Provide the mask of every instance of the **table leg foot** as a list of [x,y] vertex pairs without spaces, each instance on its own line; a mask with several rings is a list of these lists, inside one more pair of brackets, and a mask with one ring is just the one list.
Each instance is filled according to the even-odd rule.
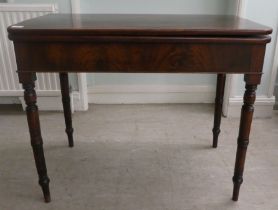
[[212,147],[215,148],[219,147],[218,146],[218,137],[221,131],[220,129],[215,128],[212,130],[213,134],[213,143]]
[[59,74],[60,78],[60,82],[62,97],[62,101],[63,105],[64,115],[66,127],[65,132],[66,132],[68,137],[68,141],[69,147],[73,147],[74,145],[73,135],[72,120],[72,115],[70,103],[69,84],[68,77],[68,73],[61,73]]
[[42,178],[39,182],[39,183],[42,189],[44,197],[45,202],[48,203],[52,200],[51,199],[49,187],[49,183],[50,181],[48,177],[46,177]]
[[49,195],[46,195],[45,193],[44,197],[45,203],[50,203],[51,201],[50,193]]
[[47,174],[47,172],[44,155],[42,142],[41,144],[35,144],[37,143],[33,144],[32,145],[33,151],[39,177],[39,185],[41,186],[43,193],[45,202],[47,202],[47,203],[51,201],[50,197],[50,193],[49,186],[50,180]]
[[68,143],[69,147],[74,147],[73,133],[73,129],[66,129],[65,132],[67,133],[68,139]]
[[213,148],[217,148],[218,142],[218,137],[221,131],[220,128],[222,112],[223,101],[225,84],[226,79],[226,75],[224,74],[218,74],[217,77],[217,83],[216,94],[215,103],[214,122],[214,126],[212,130],[213,134]]
[[238,201],[239,193],[241,184],[243,183],[243,178],[238,176],[239,177],[235,177],[234,175],[233,180],[234,186],[233,190],[233,194],[232,199],[234,201]]
[[240,122],[237,149],[235,165],[233,180],[234,186],[232,200],[237,201],[239,196],[240,187],[243,182],[243,177],[244,167],[246,156],[246,154],[249,142],[249,135],[250,133],[253,116],[254,108],[254,103],[256,98],[256,94],[257,84],[259,84],[261,77],[261,75],[245,75],[246,86],[246,90],[244,96],[243,104],[241,112],[241,118]]

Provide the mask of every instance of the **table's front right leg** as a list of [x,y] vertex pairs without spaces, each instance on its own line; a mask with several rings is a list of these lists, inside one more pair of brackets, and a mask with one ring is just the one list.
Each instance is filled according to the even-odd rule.
[[243,175],[246,156],[247,149],[249,142],[249,136],[251,128],[252,121],[254,109],[254,104],[256,97],[256,93],[257,85],[260,84],[261,76],[262,75],[245,75],[246,89],[244,96],[244,100],[243,101],[244,103],[242,107],[240,124],[239,131],[237,151],[236,158],[234,173],[233,180],[234,184],[233,195],[232,199],[236,201],[238,200],[240,187],[243,181]]
[[35,89],[35,83],[36,77],[35,73],[19,73],[19,80],[22,85],[24,89],[24,97],[26,105],[26,111],[32,147],[36,166],[39,177],[39,183],[42,189],[44,196],[45,202],[50,202],[51,198],[50,199],[49,183],[50,181],[48,177],[44,155],[43,146],[43,142],[41,134],[40,124],[39,119],[38,108],[36,104],[37,100]]

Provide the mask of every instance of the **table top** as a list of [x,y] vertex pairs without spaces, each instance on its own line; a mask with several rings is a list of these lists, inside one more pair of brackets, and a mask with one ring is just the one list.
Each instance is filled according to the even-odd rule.
[[13,25],[8,28],[9,33],[15,35],[25,35],[29,33],[33,35],[57,35],[61,34],[66,35],[76,35],[80,34],[85,35],[105,35],[148,36],[255,36],[271,34],[272,29],[249,20],[240,18],[236,16],[216,15],[168,15],[132,14],[50,14],[48,15],[24,21],[20,23]]

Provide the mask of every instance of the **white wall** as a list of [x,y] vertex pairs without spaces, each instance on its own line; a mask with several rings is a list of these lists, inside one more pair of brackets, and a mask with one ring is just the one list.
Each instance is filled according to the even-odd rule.
[[[262,78],[262,82],[258,89],[257,95],[268,95],[269,86],[269,82],[272,80],[271,75],[273,63],[275,49],[277,36],[278,20],[278,0],[246,0],[242,2],[244,2],[243,15],[244,17],[271,27],[273,28],[272,39],[271,43],[267,45],[267,49],[266,54],[264,68],[263,70],[264,74]],[[242,95],[243,87],[242,85],[238,85],[236,89],[236,95]],[[240,79],[240,83],[242,83]]]
[[71,12],[71,0],[8,0],[9,3],[27,4],[28,2],[28,4],[32,3],[37,4],[46,4],[44,3],[51,4],[57,4],[59,8],[59,11],[62,12],[67,13]]
[[85,13],[153,13],[170,13],[175,14],[180,13],[185,14],[183,13],[194,14],[204,14],[202,13],[213,14],[226,13],[226,9],[227,2],[232,0],[170,0],[172,1],[166,0],[119,0],[115,3],[110,0],[81,0],[81,11]]
[[[274,65],[274,56],[276,48],[277,37],[278,17],[278,0],[241,0],[242,6],[240,14],[245,18],[250,19],[257,22],[268,26],[273,28],[272,39],[271,43],[267,45],[267,49],[264,64],[262,81],[258,88],[257,95],[256,106],[257,112],[254,114],[259,113],[259,116],[268,117],[272,116],[272,110],[275,103],[275,97],[273,96],[273,92],[278,64]],[[233,90],[229,100],[229,112],[231,111],[231,115],[235,115],[238,111],[242,103],[242,97],[244,90],[243,76],[239,76],[233,81],[235,81]]]

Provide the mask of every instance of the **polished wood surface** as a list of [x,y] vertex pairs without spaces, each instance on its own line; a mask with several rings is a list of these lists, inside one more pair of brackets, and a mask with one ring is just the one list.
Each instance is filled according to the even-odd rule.
[[247,149],[247,148],[249,144],[249,138],[251,127],[254,110],[254,105],[256,97],[256,93],[257,85],[260,84],[261,77],[260,77],[256,75],[245,75],[244,79],[246,83],[246,89],[243,100],[244,105],[242,107],[240,123],[238,140],[237,143],[237,150],[235,166],[233,180],[234,184],[233,195],[232,199],[237,202],[239,195],[239,191],[240,187],[243,182],[243,174],[244,168]]
[[41,186],[46,203],[50,201],[49,182],[43,153],[42,140],[39,123],[38,110],[36,104],[36,94],[34,88],[34,76],[36,72],[59,72],[61,84],[65,121],[70,146],[73,146],[71,113],[68,80],[67,72],[98,72],[151,73],[211,73],[218,74],[215,108],[213,135],[213,147],[217,147],[220,130],[222,107],[226,73],[245,74],[246,90],[242,109],[234,175],[233,180],[234,184],[233,201],[238,200],[240,186],[243,181],[243,172],[254,108],[256,86],[260,84],[265,53],[266,45],[270,40],[272,29],[247,20],[232,16],[189,15],[91,15],[52,14],[19,23],[8,28],[9,37],[14,43],[19,79],[25,90],[26,109],[32,144]]
[[26,112],[28,125],[30,134],[31,144],[32,148],[38,175],[39,177],[39,185],[41,186],[44,196],[45,202],[50,202],[51,198],[49,188],[49,183],[50,181],[47,174],[47,170],[45,160],[43,146],[43,142],[42,138],[41,133],[39,118],[38,108],[36,104],[37,102],[37,97],[35,89],[35,85],[36,75],[33,73],[27,74],[23,74],[19,73],[19,80],[22,84],[24,91],[24,97],[26,104]]
[[150,40],[145,40],[140,42],[134,41],[127,41],[119,42],[115,37],[114,40],[104,41],[91,41],[79,43],[74,41],[62,42],[31,42],[33,43],[19,41],[14,43],[17,53],[17,64],[19,71],[54,72],[99,72],[103,73],[112,72],[135,73],[211,73],[260,73],[262,68],[252,68],[255,62],[264,61],[265,44],[245,44],[226,42],[221,44],[212,42],[208,43],[202,43],[202,41],[174,40],[175,42],[159,40],[159,39],[154,42]]
[[255,23],[251,21],[234,16],[218,15],[171,15],[167,14],[159,15],[142,14],[138,15],[128,14],[51,14],[41,17],[25,21],[9,28],[10,34],[17,34],[28,33],[33,35],[37,34],[42,35],[61,35],[70,35],[82,34],[85,35],[119,35],[146,36],[150,35],[155,36],[160,36],[164,35],[169,36],[197,36],[222,35],[229,36],[266,35],[272,32],[271,28]]

